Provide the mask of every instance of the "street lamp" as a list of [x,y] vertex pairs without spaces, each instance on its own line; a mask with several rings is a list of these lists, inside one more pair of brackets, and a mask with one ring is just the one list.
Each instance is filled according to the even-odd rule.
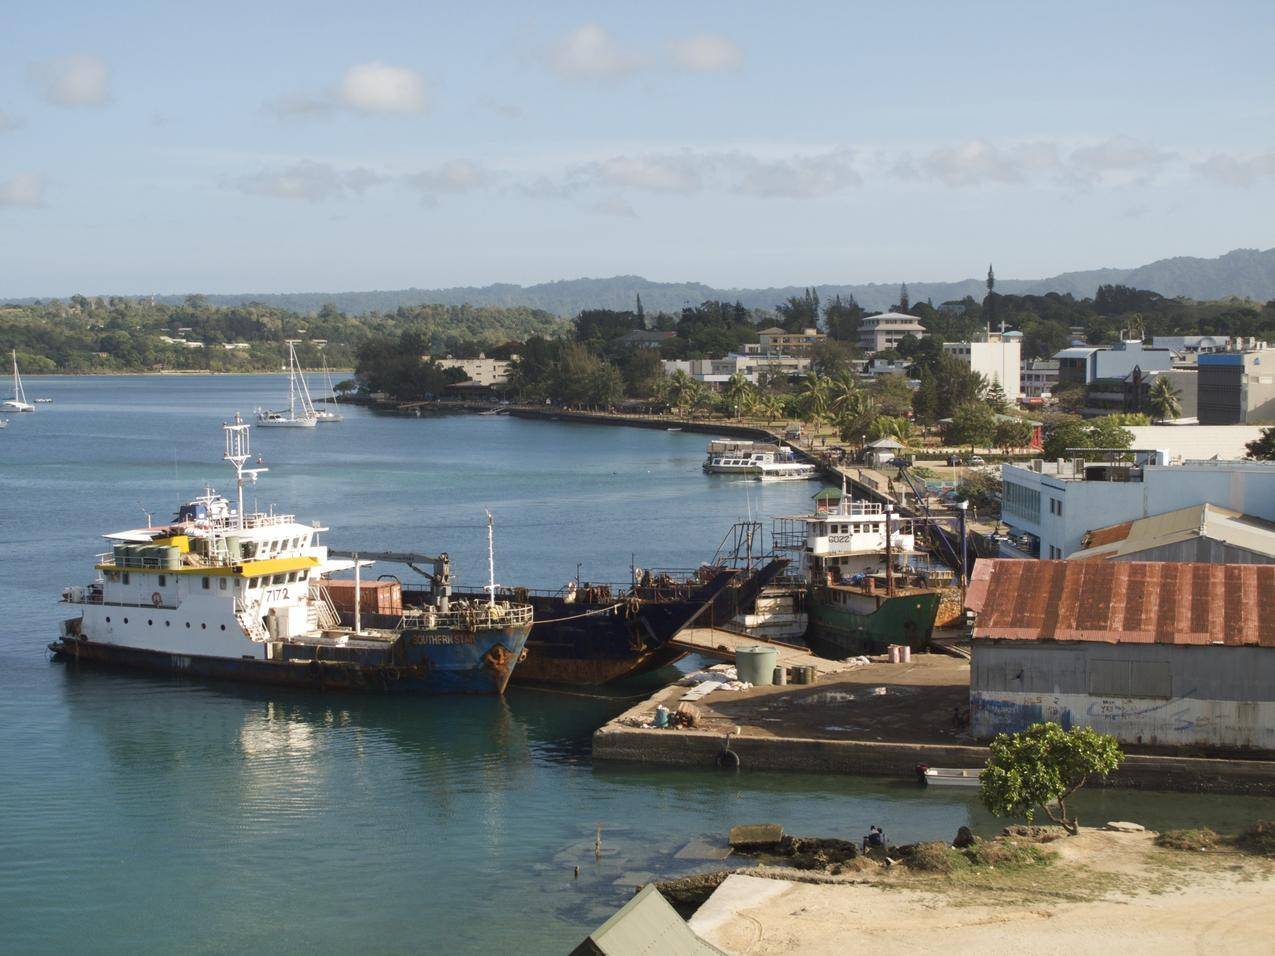
[[963,588],[968,585],[967,531],[966,527],[967,515],[969,504],[968,500],[962,500],[957,504],[961,542],[961,566],[960,571]]

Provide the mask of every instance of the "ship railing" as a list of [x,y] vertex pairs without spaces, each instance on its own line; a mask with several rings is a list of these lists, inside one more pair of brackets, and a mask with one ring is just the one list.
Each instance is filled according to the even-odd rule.
[[61,599],[64,603],[115,607],[174,610],[178,605],[163,602],[156,604],[152,601],[127,602],[123,601],[105,601],[102,591],[89,587],[83,587],[77,586],[64,589]]
[[402,628],[423,625],[430,629],[474,630],[529,625],[534,621],[534,610],[533,605],[498,601],[493,606],[484,602],[462,603],[453,603],[445,613],[429,606],[404,615],[401,619]]
[[326,630],[340,627],[340,615],[336,608],[326,587],[319,584],[311,584],[309,590],[309,597],[316,614],[316,622],[319,628]]
[[242,528],[247,529],[297,523],[294,514],[250,513],[243,516],[242,526],[238,515],[221,515],[209,518],[208,522],[210,529],[221,531],[234,531]]
[[255,643],[265,643],[269,641],[269,633],[260,616],[260,605],[254,602],[250,604],[240,598],[236,598],[234,603],[236,619],[245,633]]

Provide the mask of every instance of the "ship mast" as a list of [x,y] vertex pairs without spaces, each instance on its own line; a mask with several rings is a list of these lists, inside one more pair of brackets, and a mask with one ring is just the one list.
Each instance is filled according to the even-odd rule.
[[488,548],[489,570],[489,583],[488,587],[489,595],[489,607],[495,607],[495,593],[496,587],[494,573],[494,544],[493,517],[490,511],[487,511],[487,526]]
[[251,456],[249,433],[250,426],[244,422],[237,411],[234,423],[222,423],[225,434],[225,452],[222,458],[232,464],[236,472],[237,502],[237,526],[241,531],[244,527],[244,486],[245,480],[255,483],[258,475],[269,469],[263,467],[246,469],[244,465]]
[[886,582],[887,595],[892,596],[894,592],[894,581],[892,565],[892,531],[891,527],[893,515],[893,506],[887,503],[885,517],[885,548]]

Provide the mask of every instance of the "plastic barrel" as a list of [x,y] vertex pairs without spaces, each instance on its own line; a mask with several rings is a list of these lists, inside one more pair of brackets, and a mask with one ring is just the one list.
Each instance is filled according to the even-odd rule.
[[739,680],[756,685],[768,685],[772,683],[774,670],[778,657],[778,652],[775,648],[759,646],[739,647],[736,652],[736,667]]
[[162,566],[167,570],[175,570],[180,568],[180,549],[175,546],[168,546],[163,549],[163,561]]
[[776,666],[773,671],[772,680],[773,684],[782,686],[787,684],[787,670],[782,666]]

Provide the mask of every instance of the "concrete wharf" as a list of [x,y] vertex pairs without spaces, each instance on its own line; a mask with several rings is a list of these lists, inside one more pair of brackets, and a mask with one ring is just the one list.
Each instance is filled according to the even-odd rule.
[[843,662],[821,658],[813,654],[806,647],[715,627],[689,627],[682,630],[671,643],[678,647],[709,658],[734,663],[738,647],[762,646],[775,649],[779,654],[777,666],[789,667],[798,666],[813,666],[817,674],[824,675],[839,673],[853,666]]

